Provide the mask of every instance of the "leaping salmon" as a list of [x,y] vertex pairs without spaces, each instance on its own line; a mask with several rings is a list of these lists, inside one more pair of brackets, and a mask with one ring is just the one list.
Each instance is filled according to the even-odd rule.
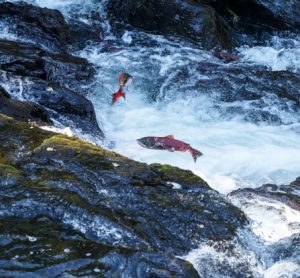
[[169,136],[161,137],[155,137],[153,136],[145,137],[138,139],[137,140],[138,144],[143,147],[145,148],[159,150],[167,150],[172,152],[176,151],[185,152],[187,151],[190,152],[195,162],[197,161],[197,158],[203,155],[201,152],[193,148],[188,144],[182,141],[175,139],[173,135],[167,135]]
[[117,92],[113,94],[112,103],[113,104],[118,101],[119,98],[122,97],[125,99],[126,99],[125,93],[124,93],[123,89],[129,85],[131,84],[132,80],[132,76],[129,74],[125,72],[120,74],[118,79],[119,85],[120,86],[118,91]]

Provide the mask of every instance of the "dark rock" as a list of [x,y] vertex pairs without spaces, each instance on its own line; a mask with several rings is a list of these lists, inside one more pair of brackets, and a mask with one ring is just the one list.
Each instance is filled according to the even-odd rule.
[[71,37],[72,45],[72,49],[82,49],[86,46],[88,42],[94,42],[98,43],[103,41],[102,28],[101,30],[100,24],[96,24],[96,23],[90,25],[73,19],[70,19],[68,22]]
[[[99,138],[103,138],[103,134],[98,126],[93,106],[90,101],[84,97],[86,90],[90,89],[90,84],[92,83],[95,71],[91,65],[84,59],[67,54],[55,54],[47,52],[31,44],[6,41],[0,40],[0,84],[12,84],[10,87],[12,96],[30,101],[34,101],[46,108],[52,110],[48,112],[52,117],[67,126],[82,130],[83,133],[92,134]],[[21,83],[22,94],[21,97],[19,87]],[[86,86],[85,90],[81,87]]]
[[95,112],[92,103],[79,93],[57,84],[52,84],[42,80],[27,77],[25,81],[13,75],[0,71],[0,84],[16,84],[11,87],[11,95],[18,98],[20,94],[19,87],[16,85],[22,83],[22,89],[21,98],[29,101],[33,101],[46,108],[50,116],[65,126],[80,130],[84,134],[91,134],[100,140],[103,139],[104,136],[97,123]]
[[291,36],[291,34],[286,32],[287,31],[297,34],[297,30],[300,30],[300,2],[292,0],[238,0],[240,1],[232,0],[194,0],[201,3],[206,3],[214,7],[219,14],[233,27],[233,37],[236,43],[241,45],[246,44],[250,45],[261,44],[265,44],[265,42],[269,40],[270,36],[280,33],[284,36]]
[[58,83],[62,86],[68,87],[74,90],[80,91],[82,85],[92,83],[95,71],[92,65],[88,63],[86,59],[81,58],[67,54],[54,54],[43,50],[31,44],[0,40],[0,69],[18,75],[26,77],[33,77],[50,82]]
[[122,20],[136,28],[139,28],[148,31],[156,32],[171,35],[180,36],[202,44],[204,48],[210,49],[216,46],[228,48],[233,46],[229,28],[226,22],[216,13],[214,9],[209,6],[186,0],[177,0],[173,1],[161,0],[153,0],[147,1],[141,0],[137,1],[129,0],[124,1],[120,0],[114,0],[108,2],[108,9],[110,14],[118,20]]
[[[183,98],[199,96],[206,96],[214,102],[216,106],[225,117],[239,117],[245,120],[255,122],[267,122],[273,124],[287,123],[285,118],[281,119],[277,111],[282,111],[293,114],[294,121],[299,121],[296,116],[300,110],[300,81],[299,74],[285,71],[271,71],[265,68],[256,67],[238,64],[230,66],[206,62],[199,64],[196,72],[200,77],[195,82],[195,71],[178,70],[178,74],[174,76],[164,88],[164,94],[160,94],[153,99],[160,101],[177,98]],[[186,80],[192,79],[188,88],[186,85]],[[185,80],[183,83],[184,89],[180,90],[181,80]],[[275,105],[278,109],[273,111]]]
[[23,102],[16,100],[12,100],[9,94],[5,89],[0,86],[0,113],[4,114],[18,120],[28,122],[26,121],[35,122],[41,124],[52,124],[48,112],[41,106],[37,104],[30,102]]
[[[0,209],[0,233],[6,235],[0,238],[0,244],[4,245],[8,255],[0,268],[4,270],[9,257],[14,254],[13,247],[23,238],[27,239],[18,249],[19,258],[18,271],[24,271],[30,262],[35,262],[35,273],[46,273],[41,271],[50,271],[50,265],[61,274],[71,270],[73,275],[87,275],[91,269],[96,269],[103,276],[117,277],[123,274],[129,277],[199,277],[191,264],[177,258],[185,254],[202,242],[209,240],[225,242],[235,237],[237,230],[244,226],[247,222],[242,212],[227,201],[219,194],[213,190],[200,178],[187,171],[165,165],[148,165],[139,163],[79,140],[35,128],[29,129],[27,124],[14,121],[0,115],[0,167],[7,173],[10,183],[1,183]],[[176,182],[182,184],[182,190],[172,190],[166,182]],[[28,249],[45,250],[39,253],[39,258],[30,255]],[[28,240],[28,236],[36,237],[36,240]],[[15,226],[23,228],[13,232]],[[10,223],[4,227],[1,223]]]
[[209,0],[204,2],[206,2],[216,8],[221,14],[228,13],[228,9],[230,9],[236,13],[237,15],[241,17],[241,21],[245,20],[253,23],[266,25],[280,29],[284,29],[288,28],[294,31],[293,28],[300,29],[300,5],[299,1],[289,0],[242,0],[238,1],[232,0]]
[[56,51],[66,50],[71,41],[71,38],[68,25],[66,23],[62,15],[59,11],[45,8],[42,8],[28,4],[24,2],[13,3],[7,2],[2,2],[0,5],[0,21],[5,24],[10,32],[14,33],[21,39],[25,39],[33,42],[48,49]]
[[293,182],[288,185],[284,185],[266,184],[254,189],[247,188],[234,191],[229,195],[233,197],[246,196],[252,199],[258,196],[266,197],[266,198],[280,202],[285,204],[296,210],[300,211],[300,198],[299,194],[300,190],[300,177]]

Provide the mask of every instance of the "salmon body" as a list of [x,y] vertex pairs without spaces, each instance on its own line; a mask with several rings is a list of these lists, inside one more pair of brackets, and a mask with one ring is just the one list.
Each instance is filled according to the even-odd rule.
[[167,135],[169,136],[161,137],[155,137],[153,136],[145,137],[138,139],[137,140],[138,144],[145,148],[159,150],[167,150],[172,152],[177,151],[184,152],[189,151],[193,157],[193,158],[196,163],[197,158],[201,156],[202,154],[201,152],[193,148],[188,144],[182,141],[176,139],[171,135]]
[[113,94],[112,104],[113,104],[118,101],[119,98],[122,97],[125,99],[126,99],[125,93],[123,91],[121,86],[117,92]]

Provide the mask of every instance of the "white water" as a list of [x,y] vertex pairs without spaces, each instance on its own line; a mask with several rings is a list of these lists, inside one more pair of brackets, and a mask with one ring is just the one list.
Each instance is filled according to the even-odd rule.
[[[292,124],[278,126],[258,125],[242,121],[237,117],[229,119],[222,109],[226,104],[216,103],[213,96],[195,96],[196,89],[191,88],[200,79],[209,79],[208,75],[203,77],[197,70],[198,65],[203,62],[222,63],[206,51],[201,50],[189,43],[153,35],[127,31],[117,40],[109,31],[109,26],[105,26],[107,33],[103,43],[89,46],[79,54],[98,66],[97,89],[89,95],[95,107],[99,124],[107,137],[106,146],[135,160],[150,163],[156,162],[168,164],[191,170],[205,179],[213,188],[225,194],[242,187],[256,187],[264,183],[289,183],[300,174],[300,134],[299,115],[280,110],[280,106],[270,101],[270,109],[276,110],[284,122]],[[222,277],[222,269],[214,266],[220,264],[224,266],[237,267],[245,261],[257,276],[269,278],[290,277],[299,272],[299,265],[289,261],[281,261],[270,265],[262,263],[258,258],[262,248],[283,238],[300,232],[300,226],[290,223],[300,223],[298,212],[280,203],[265,200],[252,200],[246,205],[238,204],[249,217],[254,235],[258,236],[262,243],[254,245],[246,253],[242,246],[236,245],[233,255],[217,251],[211,245],[205,244],[190,252],[185,258],[193,263],[200,274],[213,273],[217,275],[211,277]],[[269,45],[252,47],[244,46],[237,49],[242,57],[241,63],[249,63],[254,65],[265,66],[274,71],[283,70],[298,72],[300,63],[299,40],[284,40],[274,37]],[[137,138],[153,135],[162,136],[171,134],[188,143],[205,154],[195,165],[189,153],[173,153],[143,149],[136,142]],[[73,15],[88,23],[91,10],[98,11],[101,19],[107,19],[103,6],[106,1],[97,1],[89,0],[84,3],[79,0],[35,0],[31,1],[43,7],[60,9],[67,16]],[[133,75],[133,84],[127,91],[127,101],[121,100],[115,105],[111,107],[111,94],[118,89],[117,82],[118,73],[126,71]],[[190,73],[174,85],[171,79],[186,69]],[[3,36],[14,38],[14,34],[3,32]],[[111,52],[101,51],[109,45]],[[157,95],[158,102],[153,101],[152,95]],[[245,103],[236,103],[235,105],[248,105]],[[217,109],[216,104],[222,107]],[[79,230],[87,228],[78,227]]]
[[[275,126],[259,125],[243,122],[236,119],[227,120],[220,110],[215,109],[213,100],[205,96],[168,99],[160,103],[149,101],[149,90],[155,91],[159,96],[164,94],[172,84],[170,80],[180,68],[186,67],[195,74],[171,92],[184,95],[184,90],[190,85],[194,84],[195,80],[201,77],[195,68],[198,63],[214,58],[207,52],[194,49],[189,46],[179,48],[177,43],[169,41],[159,36],[149,36],[149,40],[154,39],[156,45],[142,48],[126,44],[132,44],[134,39],[126,31],[126,42],[119,45],[113,42],[118,49],[111,53],[102,53],[99,46],[88,48],[82,55],[100,67],[98,74],[99,78],[97,90],[90,96],[95,108],[100,125],[109,140],[113,141],[113,149],[133,159],[149,163],[157,162],[174,165],[185,169],[189,169],[206,179],[212,187],[224,194],[241,187],[254,187],[263,183],[288,183],[300,174],[300,135],[293,130],[298,129],[300,124]],[[136,143],[136,139],[146,136],[162,136],[171,134],[188,143],[205,154],[195,164],[188,153],[173,153],[143,149]],[[129,71],[134,77],[133,85],[128,90],[126,101],[121,100],[114,106],[110,105],[112,93],[117,90],[117,80],[118,72]]]

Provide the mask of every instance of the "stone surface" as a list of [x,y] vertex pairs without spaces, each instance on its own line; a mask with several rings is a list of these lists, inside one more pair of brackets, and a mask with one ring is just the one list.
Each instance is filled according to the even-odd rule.
[[177,0],[173,1],[163,0],[153,0],[147,1],[141,0],[137,1],[129,0],[124,1],[120,0],[114,0],[109,2],[108,6],[109,12],[117,21],[123,20],[123,22],[131,25],[136,28],[148,31],[183,37],[199,43],[205,48],[209,49],[218,46],[227,48],[233,46],[233,42],[230,35],[229,25],[216,13],[214,9],[207,5],[186,0]]
[[[199,277],[190,264],[175,257],[184,255],[190,250],[197,247],[199,243],[207,240],[222,241],[233,239],[238,228],[247,223],[243,213],[191,172],[165,165],[148,165],[136,162],[112,152],[107,151],[76,139],[41,130],[0,115],[0,185],[2,193],[0,197],[0,221],[11,221],[12,225],[0,225],[1,243],[7,250],[4,256],[6,260],[18,254],[20,263],[18,270],[25,270],[33,255],[28,251],[33,250],[44,260],[35,260],[35,264],[26,271],[33,274],[48,273],[53,262],[58,275],[69,271],[76,275],[89,273],[92,264],[104,276],[118,276],[124,273],[130,277]],[[182,188],[175,190],[169,185],[170,181],[181,184]],[[15,270],[2,268],[2,274],[16,274]],[[23,242],[17,253],[13,250],[19,239]],[[33,224],[37,229],[28,230]],[[71,263],[76,261],[76,266]]]
[[38,124],[44,124],[42,125],[52,124],[49,114],[44,108],[37,104],[29,102],[23,102],[15,100],[12,100],[9,94],[5,89],[0,86],[0,113],[1,113],[14,118],[18,120],[28,122],[26,121],[34,122]]

